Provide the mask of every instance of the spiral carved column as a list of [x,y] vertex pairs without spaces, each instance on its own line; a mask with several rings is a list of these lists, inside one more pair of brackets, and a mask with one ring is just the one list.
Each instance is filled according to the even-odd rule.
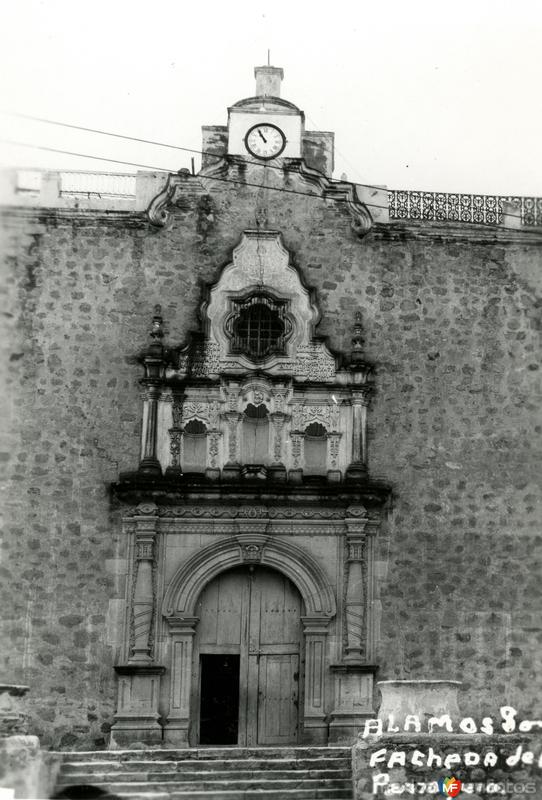
[[135,582],[133,600],[133,644],[130,663],[151,662],[151,645],[150,638],[154,608],[153,572],[154,554],[154,546],[156,534],[155,527],[155,517],[137,522],[136,539],[135,543],[136,555]]

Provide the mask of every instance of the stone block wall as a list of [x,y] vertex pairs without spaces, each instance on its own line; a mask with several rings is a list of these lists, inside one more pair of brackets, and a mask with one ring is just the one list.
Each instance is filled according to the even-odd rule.
[[179,344],[196,325],[203,284],[216,281],[244,229],[256,228],[256,210],[265,208],[266,227],[280,230],[308,285],[314,287],[322,316],[316,333],[329,337],[332,348],[348,352],[354,311],[362,310],[367,358],[376,365],[376,393],[369,416],[369,463],[372,476],[390,483],[394,497],[377,544],[381,618],[378,678],[454,678],[464,681],[463,706],[476,716],[506,702],[533,718],[541,700],[536,670],[541,647],[538,458],[534,442],[540,432],[539,325],[541,234],[453,224],[378,225],[362,240],[355,236],[346,205],[317,197],[267,191],[266,187],[310,191],[294,174],[229,166],[231,183],[190,178],[164,229],[151,226],[142,214],[6,209],[3,213],[3,253],[6,299],[2,342],[7,388],[3,413],[6,529],[1,567],[1,603],[4,613],[2,668],[4,680],[30,684],[35,710],[31,731],[53,746],[102,747],[107,738],[115,703],[114,664],[118,656],[124,610],[126,562],[117,509],[108,490],[120,471],[137,466],[141,409],[138,356],[145,345],[154,304],[161,303],[169,344]]

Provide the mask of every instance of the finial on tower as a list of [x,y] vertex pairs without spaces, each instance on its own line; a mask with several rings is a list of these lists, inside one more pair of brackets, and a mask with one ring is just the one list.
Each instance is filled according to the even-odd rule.
[[268,49],[268,65],[264,66],[255,67],[254,73],[256,80],[256,96],[265,96],[280,97],[280,92],[281,82],[284,76],[284,72],[282,68],[274,67],[269,64],[270,58],[270,52]]

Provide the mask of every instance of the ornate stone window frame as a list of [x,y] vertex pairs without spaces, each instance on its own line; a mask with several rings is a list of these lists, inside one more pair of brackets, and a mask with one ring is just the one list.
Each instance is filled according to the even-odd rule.
[[[263,363],[274,357],[287,357],[287,345],[295,330],[295,321],[290,311],[290,303],[288,299],[280,297],[265,286],[254,286],[237,296],[233,295],[229,297],[229,310],[224,318],[223,327],[225,335],[229,343],[229,354],[234,355],[240,355],[244,356],[254,363]],[[284,328],[284,332],[279,346],[266,354],[258,356],[235,344],[235,325],[241,313],[256,304],[265,304],[276,313]]]

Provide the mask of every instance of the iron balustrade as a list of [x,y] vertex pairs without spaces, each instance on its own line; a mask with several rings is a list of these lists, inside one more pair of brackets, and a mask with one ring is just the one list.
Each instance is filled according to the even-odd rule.
[[390,219],[403,220],[438,221],[450,221],[480,224],[500,224],[503,214],[503,202],[511,202],[518,206],[517,212],[521,219],[522,226],[542,226],[542,197],[499,196],[472,194],[428,192],[409,190],[390,190],[388,194]]

